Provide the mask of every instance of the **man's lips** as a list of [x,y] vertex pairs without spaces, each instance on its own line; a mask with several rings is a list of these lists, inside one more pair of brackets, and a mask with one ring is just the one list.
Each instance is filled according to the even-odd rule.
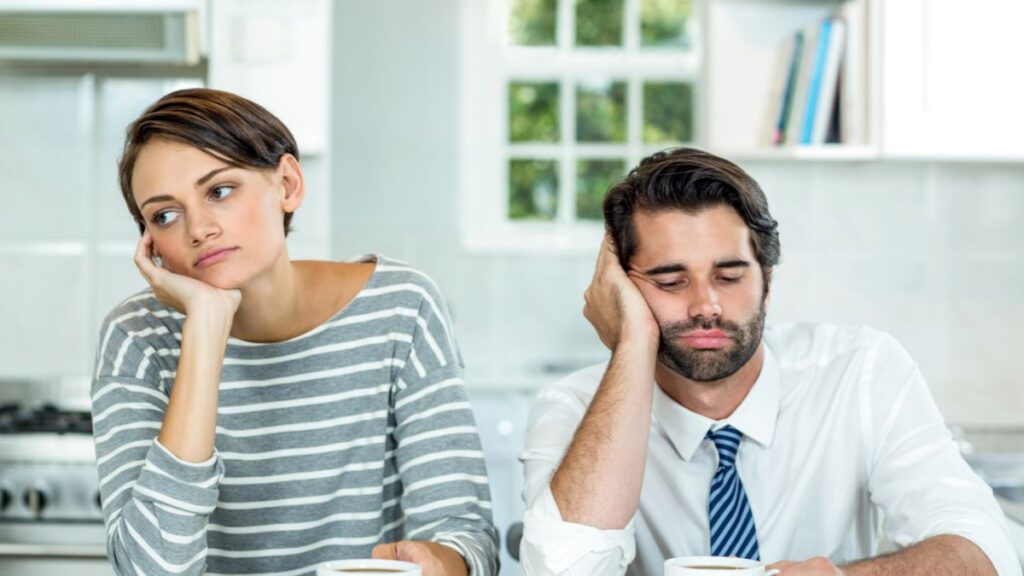
[[226,247],[224,248],[216,248],[203,253],[196,261],[194,265],[200,268],[214,264],[224,259],[231,253],[238,248],[232,247]]
[[698,349],[715,349],[727,346],[732,341],[728,334],[720,330],[700,330],[688,332],[680,336],[680,339],[690,347]]

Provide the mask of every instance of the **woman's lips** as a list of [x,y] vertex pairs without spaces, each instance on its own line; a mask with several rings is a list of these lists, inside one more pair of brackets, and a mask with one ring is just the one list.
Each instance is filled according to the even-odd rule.
[[685,334],[679,338],[691,348],[700,349],[716,349],[725,347],[731,342],[731,338],[724,332],[716,330],[711,331],[696,331]]
[[198,268],[202,268],[210,266],[223,260],[236,250],[236,248],[225,248],[212,250],[202,255],[196,262],[195,266]]

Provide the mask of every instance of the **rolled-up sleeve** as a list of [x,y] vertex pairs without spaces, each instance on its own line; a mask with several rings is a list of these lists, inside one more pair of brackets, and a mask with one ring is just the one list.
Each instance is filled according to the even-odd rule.
[[525,448],[520,458],[524,466],[524,498],[526,506],[523,538],[520,549],[520,558],[526,573],[532,576],[613,576],[622,575],[636,556],[634,521],[621,530],[604,530],[563,520],[550,489],[550,479],[557,468],[587,408],[586,401],[559,383],[542,389],[531,407]]
[[916,364],[895,340],[889,339],[877,351],[872,377],[863,387],[862,404],[866,409],[865,432],[874,436],[868,464],[869,489],[873,502],[883,511],[885,536],[901,547],[939,535],[958,535],[974,543],[985,553],[1001,576],[1021,576],[1021,566],[1011,543],[1005,517],[991,490],[971,469],[961,456]]

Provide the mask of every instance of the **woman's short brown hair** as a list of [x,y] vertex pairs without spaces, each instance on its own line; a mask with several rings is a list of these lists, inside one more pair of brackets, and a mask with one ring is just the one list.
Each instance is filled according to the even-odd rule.
[[693,213],[722,204],[732,207],[742,218],[751,232],[754,253],[767,278],[769,271],[780,261],[780,244],[777,223],[770,214],[766,197],[757,182],[738,166],[727,160],[700,150],[691,148],[678,148],[656,153],[646,158],[621,181],[610,188],[603,205],[606,227],[613,241],[623,268],[627,269],[636,249],[636,231],[633,216],[636,211],[654,212],[675,209]]
[[[124,199],[142,234],[147,226],[134,197],[131,182],[138,154],[144,145],[154,139],[166,139],[190,145],[219,158],[232,165],[263,170],[275,169],[284,154],[290,154],[298,160],[299,154],[295,139],[289,130],[278,118],[256,103],[232,93],[203,88],[177,90],[163,96],[128,126],[124,149],[119,164],[119,182]],[[284,229],[286,236],[291,230],[292,213],[284,213]]]

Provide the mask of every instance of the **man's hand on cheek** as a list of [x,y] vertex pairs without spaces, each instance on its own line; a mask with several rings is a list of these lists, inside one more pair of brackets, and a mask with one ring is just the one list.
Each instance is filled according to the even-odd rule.
[[657,345],[659,334],[658,325],[646,301],[632,280],[623,269],[615,252],[612,240],[606,235],[599,253],[592,282],[585,292],[584,316],[592,325],[603,343],[613,351],[622,339],[645,339]]
[[448,546],[434,542],[424,541],[401,541],[393,543],[383,543],[376,546],[372,552],[373,559],[396,560],[413,563],[422,567],[422,576],[464,576],[468,574],[468,569],[464,559],[457,551]]

